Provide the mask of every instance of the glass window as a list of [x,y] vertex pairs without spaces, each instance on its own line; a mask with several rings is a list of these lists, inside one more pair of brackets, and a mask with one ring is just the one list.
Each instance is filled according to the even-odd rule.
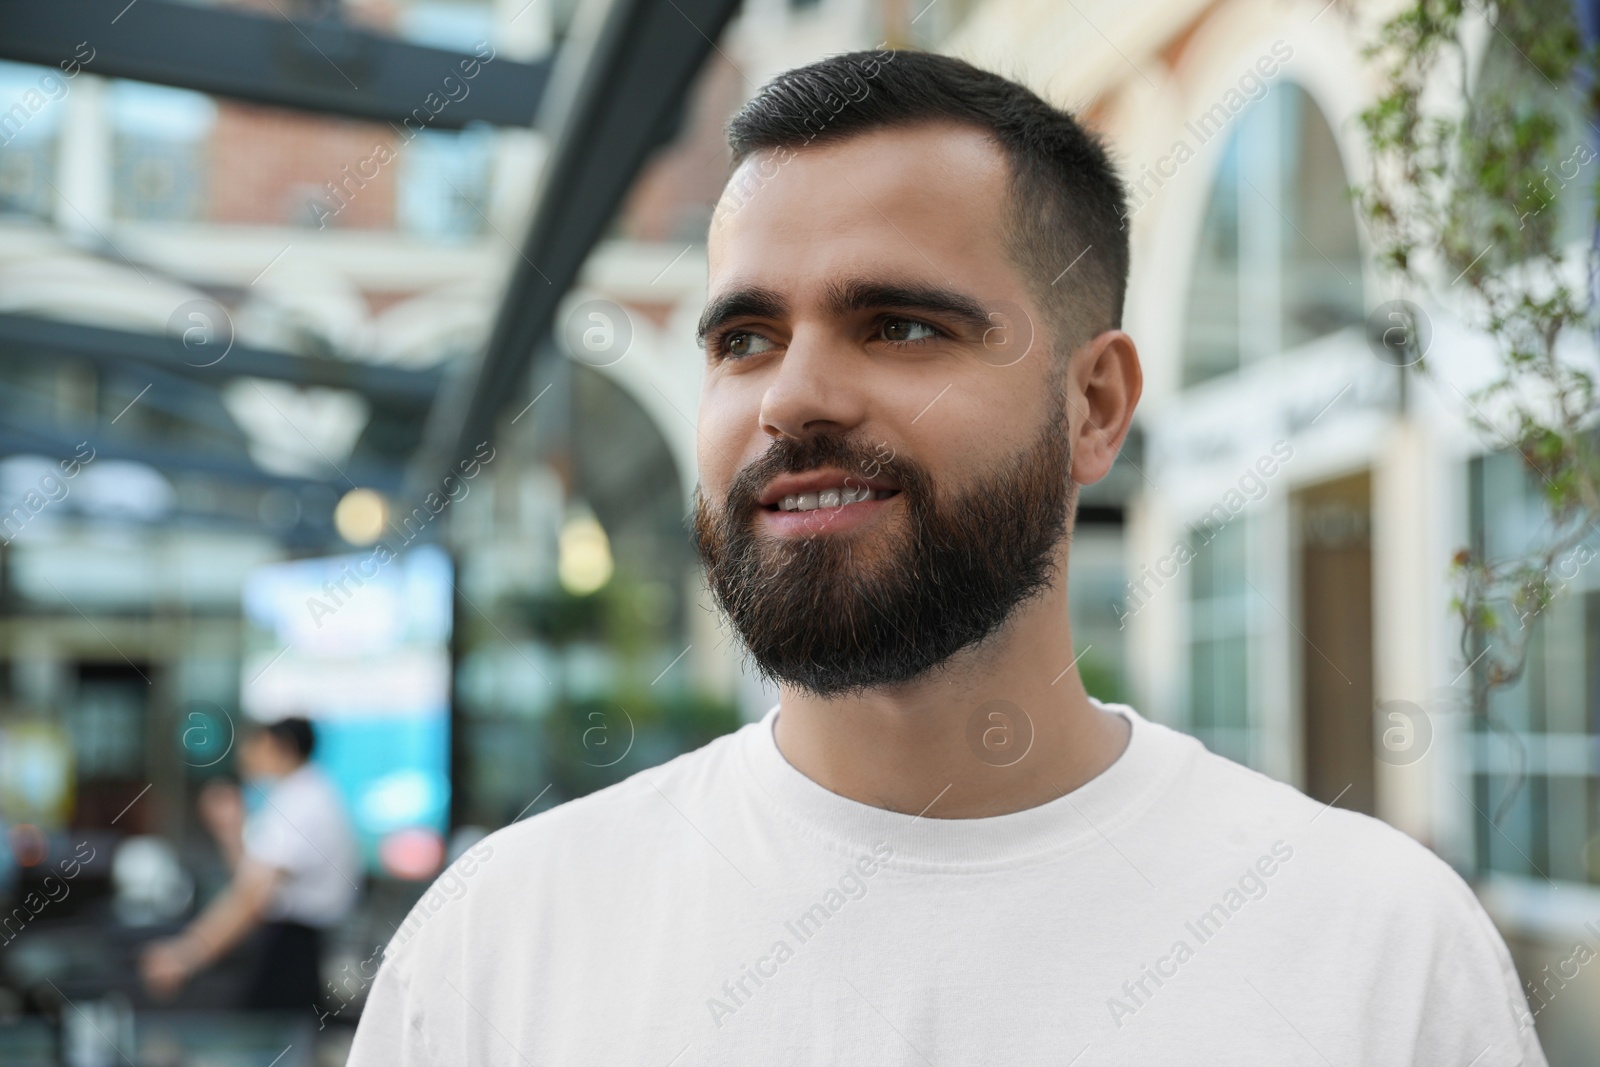
[[[1525,670],[1515,685],[1486,691],[1481,670],[1473,673],[1474,709],[1465,754],[1478,870],[1600,885],[1600,563],[1600,534],[1596,534],[1557,562],[1552,571],[1559,593],[1539,617],[1525,621],[1532,627]],[[1538,489],[1519,456],[1505,452],[1476,459],[1469,470],[1474,542],[1492,558],[1518,553],[1539,537],[1545,512]]]
[[416,134],[402,150],[398,187],[398,219],[402,230],[417,236],[444,241],[475,237],[487,231],[488,194],[493,162],[494,134],[490,128],[474,126],[458,132],[426,130]]
[[1122,702],[1128,698],[1125,677],[1125,620],[1120,617],[1130,610],[1125,592],[1127,576],[1122,526],[1085,520],[1081,514],[1073,533],[1068,582],[1073,592],[1069,607],[1078,671],[1088,692],[1103,701]]
[[[1550,248],[1588,247],[1595,222],[1595,131],[1587,119],[1588,102],[1577,86],[1558,89],[1546,74],[1504,32],[1489,35],[1472,93],[1472,108],[1466,120],[1465,165],[1482,173],[1481,188],[1468,189],[1452,207],[1452,220],[1461,224],[1459,239],[1474,254],[1483,249],[1482,267],[1491,270],[1500,262],[1514,261]],[[1517,13],[1525,19],[1564,18],[1570,10],[1556,0],[1528,0],[1528,7]],[[1531,172],[1536,165],[1541,176],[1515,186],[1515,177],[1507,178],[1502,158],[1512,152]]]
[[1345,173],[1331,128],[1307,93],[1292,82],[1276,85],[1240,114],[1225,146],[1202,221],[1202,228],[1186,301],[1182,382],[1186,388],[1361,322],[1364,314],[1359,243]]
[[53,68],[0,62],[0,215],[23,215],[46,218],[51,214],[56,147],[66,99],[72,82],[64,73]]
[[217,118],[217,108],[208,95],[139,82],[119,81],[113,84],[108,95],[109,117],[113,134],[113,212],[120,218],[157,221],[196,221],[206,214],[209,137]]
[[1246,573],[1250,520],[1241,517],[1219,528],[1204,524],[1190,528],[1187,542],[1195,553],[1189,565],[1188,729],[1210,749],[1238,762],[1251,766],[1255,748],[1252,716],[1250,710],[1249,661],[1250,616]]

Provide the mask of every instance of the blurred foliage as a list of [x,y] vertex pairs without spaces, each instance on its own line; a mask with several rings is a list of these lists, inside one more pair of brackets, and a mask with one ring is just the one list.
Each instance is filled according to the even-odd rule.
[[580,796],[620,781],[635,773],[698,748],[742,725],[735,706],[694,694],[681,694],[655,700],[562,700],[545,719],[548,766],[555,787],[569,796]]
[[[561,650],[583,641],[600,645],[614,655],[617,666],[604,696],[578,696],[563,688],[551,710],[543,718],[545,760],[555,791],[569,797],[581,796],[704,745],[742,725],[736,706],[674,683],[672,675],[660,676],[665,663],[657,661],[664,642],[676,631],[658,584],[637,582],[621,572],[597,592],[579,596],[557,586],[520,600],[513,607],[534,637]],[[680,661],[672,670],[681,672],[685,665]]]
[[547,591],[525,598],[518,606],[533,635],[551,645],[561,646],[580,640],[597,640],[605,637],[608,619],[616,613],[618,599],[613,590],[618,583],[614,581],[595,593],[584,596],[575,595],[558,586],[553,586]]
[[[1476,663],[1480,710],[1487,715],[1487,691],[1516,683],[1526,667],[1531,625],[1564,584],[1552,572],[1600,524],[1600,462],[1597,453],[1593,344],[1597,333],[1595,207],[1600,200],[1592,117],[1600,110],[1596,49],[1582,40],[1569,0],[1533,0],[1480,4],[1466,0],[1417,0],[1383,24],[1366,51],[1387,77],[1388,90],[1361,117],[1372,155],[1372,182],[1358,191],[1381,266],[1416,293],[1429,293],[1493,340],[1500,361],[1489,385],[1462,397],[1476,426],[1499,447],[1517,450],[1542,491],[1549,522],[1537,541],[1520,554],[1495,557],[1483,544],[1460,550],[1452,561],[1465,660]],[[1417,365],[1422,374],[1451,353],[1434,352]]]
[[1088,693],[1105,703],[1127,703],[1127,697],[1118,666],[1108,658],[1091,654],[1085,656],[1079,663],[1079,674]]

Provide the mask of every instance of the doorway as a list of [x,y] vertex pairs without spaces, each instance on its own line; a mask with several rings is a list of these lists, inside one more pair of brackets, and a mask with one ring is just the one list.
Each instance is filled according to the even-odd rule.
[[1296,495],[1295,519],[1299,564],[1300,644],[1305,782],[1305,792],[1314,799],[1370,815],[1375,809],[1372,610],[1371,481],[1368,471],[1305,488]]

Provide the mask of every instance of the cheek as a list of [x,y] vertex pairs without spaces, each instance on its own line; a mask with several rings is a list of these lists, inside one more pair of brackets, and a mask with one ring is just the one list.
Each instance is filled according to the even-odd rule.
[[939,396],[947,379],[929,383],[924,394],[914,398],[915,402],[901,408],[905,413],[898,426],[904,430],[907,448],[935,472],[947,468],[955,476],[967,471],[991,469],[1006,457],[1014,455],[1031,443],[1045,412],[1040,390],[1005,390],[985,378],[1009,372],[990,371],[959,380]]
[[747,450],[748,439],[760,434],[759,419],[760,393],[740,382],[707,378],[702,390],[697,423],[696,455],[701,485],[713,500],[720,498],[737,472],[739,459]]

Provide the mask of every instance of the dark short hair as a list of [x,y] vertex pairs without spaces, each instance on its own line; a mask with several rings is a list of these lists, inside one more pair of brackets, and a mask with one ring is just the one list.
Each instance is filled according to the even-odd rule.
[[1011,170],[1010,251],[1059,336],[1075,346],[1105,329],[1120,328],[1129,266],[1126,195],[1104,143],[1064,110],[1054,107],[1026,87],[953,57],[907,50],[839,54],[777,75],[756,94],[729,123],[728,136],[735,167],[754,152],[838,141],[861,134],[934,121],[954,121],[981,129],[997,142]]
[[290,716],[262,726],[262,731],[296,752],[302,760],[310,758],[315,746],[315,734],[311,723],[307,718],[300,716]]

